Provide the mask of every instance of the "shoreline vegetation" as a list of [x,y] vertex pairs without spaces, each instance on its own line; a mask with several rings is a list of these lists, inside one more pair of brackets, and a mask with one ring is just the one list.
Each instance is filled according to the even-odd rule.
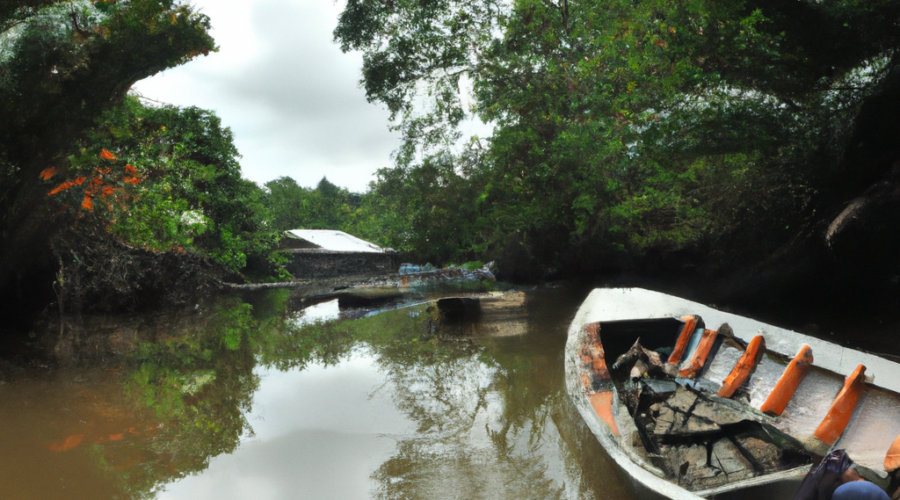
[[[209,17],[176,0],[86,1],[18,0],[0,2],[0,306],[13,336],[49,315],[115,314],[188,307],[217,288],[266,287],[293,280],[277,247],[283,230],[299,228],[336,228],[398,251],[404,260],[446,266],[453,262],[494,261],[498,280],[529,283],[577,277],[667,290],[695,300],[746,310],[779,324],[865,322],[880,332],[900,323],[900,150],[896,147],[900,121],[900,4],[889,2],[782,3],[763,0],[620,1],[571,5],[568,1],[348,0],[333,36],[343,50],[363,52],[362,85],[370,101],[386,106],[405,141],[365,193],[353,193],[324,179],[312,190],[285,176],[260,186],[243,178],[231,131],[211,110],[158,105],[129,92],[134,82],[216,51]],[[456,126],[470,115],[495,126],[490,138],[462,138]],[[463,108],[459,89],[472,94],[472,108]]]

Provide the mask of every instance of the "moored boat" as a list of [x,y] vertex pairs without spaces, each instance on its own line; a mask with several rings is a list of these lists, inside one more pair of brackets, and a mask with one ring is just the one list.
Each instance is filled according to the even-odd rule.
[[581,306],[570,327],[566,353],[567,389],[584,419],[603,447],[630,480],[637,497],[694,500],[701,498],[748,498],[791,499],[814,461],[835,448],[845,449],[863,476],[885,488],[900,459],[900,365],[886,359],[657,292],[634,288],[594,290]]

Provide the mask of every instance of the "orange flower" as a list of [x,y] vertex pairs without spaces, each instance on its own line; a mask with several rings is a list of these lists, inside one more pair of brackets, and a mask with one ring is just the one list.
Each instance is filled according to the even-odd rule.
[[72,181],[67,181],[59,185],[48,193],[48,196],[52,196],[72,187],[75,185]]
[[86,181],[86,177],[82,177],[84,176],[74,179],[74,184],[76,185],[80,185],[82,184]]
[[129,184],[136,185],[140,183],[141,182],[140,178],[136,177],[127,177],[123,178],[124,182]]
[[115,190],[113,187],[107,186],[102,189],[102,194],[105,196],[113,194]]
[[103,184],[101,176],[96,176],[92,179],[92,183],[97,185],[101,185]]
[[108,160],[116,160],[117,158],[110,152],[104,148],[101,152],[100,154],[100,158]]
[[56,168],[52,167],[45,169],[40,173],[40,177],[44,180],[48,180],[56,174]]
[[90,196],[85,196],[83,200],[82,207],[83,208],[87,210],[92,210],[93,208],[93,204],[91,199]]
[[137,172],[136,168],[132,165],[128,164],[130,165],[126,165],[125,168],[126,172],[132,175],[136,175],[138,173]]

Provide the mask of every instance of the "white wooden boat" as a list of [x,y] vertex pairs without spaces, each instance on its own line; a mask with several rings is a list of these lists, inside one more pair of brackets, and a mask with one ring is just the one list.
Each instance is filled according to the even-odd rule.
[[[814,460],[832,449],[844,448],[866,477],[885,488],[900,457],[900,364],[872,355],[664,294],[642,289],[595,289],[583,303],[570,326],[566,351],[567,390],[592,432],[629,479],[638,498],[669,498],[679,500],[742,498],[791,499]],[[613,361],[630,351],[616,367]],[[633,346],[639,338],[642,348]]]

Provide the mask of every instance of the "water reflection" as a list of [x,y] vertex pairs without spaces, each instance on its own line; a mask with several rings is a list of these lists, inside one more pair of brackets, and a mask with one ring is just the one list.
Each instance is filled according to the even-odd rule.
[[333,299],[312,305],[301,310],[295,314],[297,325],[301,326],[313,323],[338,319],[340,315],[339,299]]
[[[442,328],[435,305],[420,304],[354,320],[334,320],[336,304],[327,302],[298,316],[286,294],[278,292],[225,300],[202,321],[136,342],[120,367],[56,374],[52,380],[23,380],[0,387],[0,420],[9,430],[0,436],[0,494],[4,498],[377,498],[381,499],[506,498],[629,498],[610,463],[570,403],[564,390],[562,354],[567,324],[587,290],[564,288],[531,292],[492,317],[515,326],[515,336],[487,319],[464,327]],[[48,464],[61,483],[41,481]]]
[[413,428],[393,405],[384,386],[389,383],[379,371],[368,349],[357,349],[335,367],[316,363],[303,370],[280,371],[276,369],[258,368],[256,372],[262,384],[253,398],[253,410],[246,416],[255,433],[245,437],[234,453],[214,458],[205,473],[170,484],[158,499],[199,499],[294,498],[327,499],[366,498],[373,487],[368,475],[389,455],[395,444],[394,436],[408,434]]

